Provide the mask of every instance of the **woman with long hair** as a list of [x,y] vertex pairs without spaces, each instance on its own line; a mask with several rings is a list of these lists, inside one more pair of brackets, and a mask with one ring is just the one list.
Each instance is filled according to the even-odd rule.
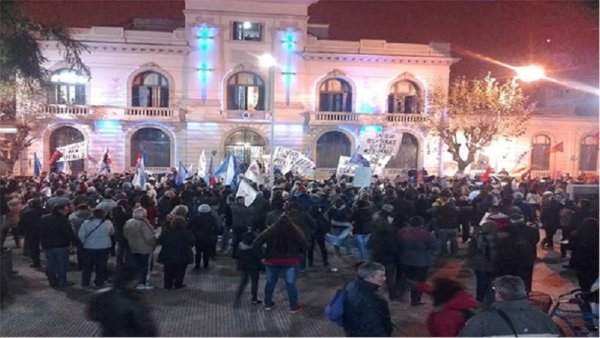
[[296,281],[297,273],[300,261],[300,255],[308,248],[309,244],[306,240],[301,229],[293,223],[291,219],[284,213],[274,224],[260,233],[253,243],[253,250],[260,250],[264,243],[265,247],[264,262],[266,267],[267,277],[265,288],[265,310],[271,310],[275,305],[273,298],[273,293],[280,274],[283,273],[289,300],[289,309],[292,313],[297,312],[300,308],[298,301],[298,292],[296,286]]

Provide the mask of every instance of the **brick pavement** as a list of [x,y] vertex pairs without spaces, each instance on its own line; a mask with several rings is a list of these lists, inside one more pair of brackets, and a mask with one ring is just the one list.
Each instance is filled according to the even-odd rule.
[[[302,310],[293,314],[288,312],[286,291],[283,281],[279,281],[274,298],[277,305],[272,311],[265,311],[262,307],[250,304],[248,289],[241,307],[235,310],[232,305],[234,294],[239,278],[232,258],[222,256],[211,262],[211,269],[195,272],[189,267],[185,282],[188,288],[179,290],[165,290],[158,287],[150,291],[142,291],[146,300],[150,304],[161,336],[342,336],[344,332],[324,318],[323,309],[338,287],[353,276],[355,257],[332,257],[331,265],[339,268],[339,272],[332,272],[321,266],[316,254],[315,268],[302,274],[297,282]],[[78,284],[62,291],[50,288],[43,272],[29,267],[29,262],[21,255],[20,248],[13,252],[14,268],[19,273],[10,280],[11,295],[4,300],[0,309],[0,336],[99,336],[100,330],[96,323],[89,321],[85,315],[86,305],[94,290],[80,287],[80,272],[73,270],[69,272],[68,279]],[[564,262],[556,259],[557,253],[540,250],[538,256],[543,259],[536,265],[534,275],[534,289],[555,296],[576,286],[574,273],[563,269]],[[398,327],[394,332],[394,336],[426,336],[425,319],[432,308],[430,304],[419,307],[409,307],[406,301],[389,303],[393,321]],[[460,259],[439,259],[431,270],[430,275],[456,276],[462,267]],[[156,264],[151,283],[156,286],[162,286],[162,265]],[[474,290],[475,280],[473,276],[460,278],[470,289]],[[264,277],[260,278],[259,297],[264,286]],[[13,244],[9,238],[6,243]]]

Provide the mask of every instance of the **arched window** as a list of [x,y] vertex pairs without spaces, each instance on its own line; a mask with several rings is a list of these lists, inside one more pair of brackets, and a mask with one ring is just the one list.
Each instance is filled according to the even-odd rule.
[[532,146],[531,157],[531,170],[549,170],[550,166],[549,167],[550,158],[549,151],[551,146],[551,142],[549,137],[545,135],[539,135],[534,138]]
[[[50,147],[49,154],[53,154],[57,148],[84,141],[84,135],[80,131],[75,128],[68,126],[63,126],[65,127],[60,127],[53,131],[50,137],[49,145]],[[69,166],[73,175],[76,175],[80,172],[84,170],[84,159],[79,159],[81,160],[69,161]],[[63,163],[58,162],[59,166]]]
[[56,104],[81,105],[86,105],[86,84],[89,80],[76,71],[67,69],[60,69],[52,74],[51,79],[51,87],[49,95],[49,104]]
[[167,79],[159,73],[152,71],[145,71],[135,76],[132,85],[132,107],[169,107],[169,84]]
[[243,163],[247,167],[253,160],[257,160],[258,162],[262,162],[262,155],[264,154],[265,146],[265,141],[259,134],[251,130],[245,129],[233,133],[225,140],[225,153],[232,153],[240,163]]
[[332,131],[324,134],[317,140],[317,155],[316,166],[322,168],[336,168],[338,164],[340,156],[349,156],[351,153],[351,143],[347,136],[344,133],[336,131]]
[[227,110],[265,111],[265,87],[264,82],[260,76],[250,72],[240,72],[235,74],[234,74],[228,79],[227,86]]
[[584,171],[596,171],[597,167],[598,155],[598,141],[596,137],[590,135],[582,139],[580,146],[579,166],[579,170]]
[[399,148],[398,153],[388,162],[387,166],[388,168],[407,169],[418,169],[418,156],[419,152],[418,145],[418,141],[416,137],[409,133],[403,133],[402,138],[401,144]]
[[330,112],[352,112],[352,90],[347,81],[337,78],[333,78],[325,81],[319,86],[319,111]]
[[420,113],[420,95],[418,87],[413,82],[406,80],[402,80],[395,83],[391,88],[388,97],[388,113]]
[[171,167],[171,141],[169,136],[161,130],[157,128],[143,128],[136,131],[132,136],[130,149],[130,165],[133,167],[137,165],[137,157],[139,152],[144,153],[144,163],[146,167]]

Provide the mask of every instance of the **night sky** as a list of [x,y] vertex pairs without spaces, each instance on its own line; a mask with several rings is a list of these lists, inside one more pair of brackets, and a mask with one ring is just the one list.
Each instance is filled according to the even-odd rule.
[[[322,0],[309,8],[310,23],[330,23],[330,38],[338,40],[379,39],[408,43],[451,42],[455,56],[463,60],[452,67],[452,75],[481,76],[490,71],[498,78],[511,77],[511,72],[465,55],[462,51],[473,51],[515,65],[523,65],[531,62],[544,65],[552,76],[582,80],[594,84],[598,83],[598,9],[597,1],[464,1],[413,1],[391,0],[384,1]],[[22,0],[25,12],[32,17],[47,23],[59,23],[70,27],[111,26],[127,26],[132,17],[152,17],[183,18],[184,1],[176,0]]]

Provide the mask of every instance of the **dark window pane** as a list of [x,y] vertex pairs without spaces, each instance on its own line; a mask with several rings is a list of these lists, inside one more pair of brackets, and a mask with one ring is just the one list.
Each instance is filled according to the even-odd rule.
[[598,156],[598,144],[580,144],[580,153],[579,170],[586,171],[596,171]]
[[132,106],[137,107],[169,107],[169,87],[168,80],[162,74],[152,71],[147,71],[139,74],[134,78],[132,88]]
[[549,165],[550,155],[545,153],[550,149],[550,144],[534,144],[532,148],[531,163],[531,170],[549,170]]
[[150,167],[171,167],[170,156],[170,140],[169,136],[159,129],[155,128],[144,128],[135,132],[131,140],[130,164],[133,168],[137,163],[137,156],[138,152],[144,152],[145,166]]
[[227,109],[232,110],[246,110],[253,111],[258,110],[260,111],[265,110],[265,88],[264,83],[258,75],[248,72],[241,72],[231,76],[228,81]]
[[347,136],[341,132],[334,131],[326,133],[319,138],[317,142],[317,157],[316,166],[322,168],[335,168],[337,167],[340,156],[349,156],[351,152],[351,144]]

